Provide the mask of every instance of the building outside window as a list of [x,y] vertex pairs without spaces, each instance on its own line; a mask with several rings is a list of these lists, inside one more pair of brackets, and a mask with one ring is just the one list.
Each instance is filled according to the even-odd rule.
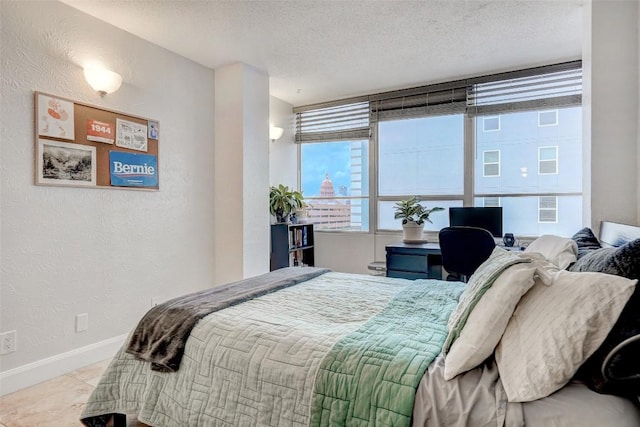
[[[488,138],[486,133],[476,132],[476,148],[481,152],[499,147],[501,155],[501,174],[498,179],[484,176],[482,172],[484,164],[480,159],[476,163],[476,172],[474,182],[476,205],[482,206],[481,201],[489,196],[500,197],[503,210],[503,228],[505,232],[534,236],[545,234],[555,234],[569,236],[582,224],[582,161],[565,162],[562,170],[558,170],[558,155],[560,151],[568,153],[577,160],[582,158],[582,110],[580,106],[559,109],[558,114],[562,119],[559,125],[553,128],[538,128],[538,111],[525,111],[502,115],[502,131]],[[543,209],[552,209],[543,207],[541,200],[550,203],[547,199],[540,195],[552,195],[555,203],[552,211],[541,213]],[[549,220],[552,212],[554,221]],[[556,132],[545,132],[552,129]]]

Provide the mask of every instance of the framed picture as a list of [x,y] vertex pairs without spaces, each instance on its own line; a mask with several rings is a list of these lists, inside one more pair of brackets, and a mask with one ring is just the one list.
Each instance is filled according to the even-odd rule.
[[38,136],[51,137],[70,140],[75,140],[74,129],[74,103],[70,101],[38,93],[37,100],[37,110]]
[[39,139],[36,166],[36,184],[75,186],[96,186],[96,148],[92,146],[68,143],[45,139]]

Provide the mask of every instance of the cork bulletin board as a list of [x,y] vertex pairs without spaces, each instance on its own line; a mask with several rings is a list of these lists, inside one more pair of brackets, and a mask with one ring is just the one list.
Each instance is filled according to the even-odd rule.
[[158,121],[113,111],[36,91],[34,95],[35,105],[35,184],[40,185],[124,189],[159,191],[158,163],[159,159],[159,125]]

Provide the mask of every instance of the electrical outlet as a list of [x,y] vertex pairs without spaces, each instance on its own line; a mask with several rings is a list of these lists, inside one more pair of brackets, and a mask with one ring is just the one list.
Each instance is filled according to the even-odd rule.
[[16,330],[11,331],[0,334],[0,355],[11,353],[17,351],[17,334]]
[[76,317],[76,332],[80,332],[87,331],[88,329],[88,313],[84,313],[82,314],[78,314]]

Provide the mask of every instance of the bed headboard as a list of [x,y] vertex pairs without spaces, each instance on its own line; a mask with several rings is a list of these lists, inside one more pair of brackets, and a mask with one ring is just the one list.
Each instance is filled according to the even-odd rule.
[[630,241],[640,238],[640,226],[636,226],[606,221],[601,221],[600,234],[599,239],[603,247],[618,247]]

